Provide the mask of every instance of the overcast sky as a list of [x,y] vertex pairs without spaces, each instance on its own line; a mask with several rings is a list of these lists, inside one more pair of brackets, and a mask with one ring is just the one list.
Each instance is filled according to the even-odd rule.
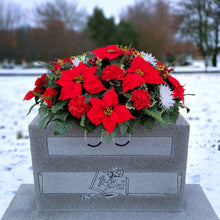
[[[108,18],[112,16],[115,18],[116,23],[120,22],[119,21],[120,15],[123,11],[125,11],[128,5],[133,5],[139,0],[77,0],[78,6],[79,8],[84,9],[87,11],[87,14],[92,14],[94,8],[97,6],[102,9],[103,9],[105,16]],[[37,4],[48,1],[54,1],[52,0],[7,0],[4,2],[14,2],[21,5],[23,9],[30,9],[36,5]],[[171,2],[171,3],[179,1],[180,0],[167,0],[167,2]],[[70,2],[71,2],[71,0],[67,0]],[[154,1],[156,0],[151,0]]]

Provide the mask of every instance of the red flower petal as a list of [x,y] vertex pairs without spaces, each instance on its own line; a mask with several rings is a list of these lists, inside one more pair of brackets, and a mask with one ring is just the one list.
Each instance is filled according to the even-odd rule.
[[126,106],[122,105],[118,105],[118,98],[117,94],[114,90],[114,88],[113,88],[107,92],[104,96],[102,100],[100,100],[96,98],[92,98],[90,99],[92,106],[90,110],[87,114],[87,115],[91,122],[97,125],[102,123],[105,128],[109,133],[110,134],[114,129],[116,125],[121,123],[132,118],[134,118],[126,107]]
[[92,123],[96,125],[101,124],[103,121],[105,117],[104,112],[104,110],[96,106],[94,108],[93,106],[87,114],[87,116]]
[[24,101],[25,100],[29,100],[33,98],[34,96],[35,98],[35,96],[32,91],[29,91],[25,96],[23,100]]
[[123,80],[124,78],[125,73],[124,72],[120,67],[114,64],[113,65],[109,65],[105,68],[103,70],[101,74],[102,80],[108,81],[111,80],[115,79],[116,80]]
[[61,92],[60,95],[59,100],[65,100],[81,94],[82,90],[82,87],[80,83],[76,83],[72,81],[63,81],[62,84]]
[[[102,102],[103,104],[102,100],[101,100],[97,98],[91,98],[89,99],[93,107],[94,106],[102,106]],[[102,107],[105,108],[105,107],[106,106]]]
[[144,90],[135,90],[132,92],[132,96],[131,101],[134,102],[134,107],[138,110],[140,110],[144,108],[148,108],[151,104],[150,97],[150,93],[149,95],[148,91]]
[[183,96],[185,89],[182,87],[185,87],[181,85],[178,80],[170,75],[169,74],[168,79],[174,87],[174,89],[173,96],[175,97],[179,97],[182,101],[184,104],[184,96]]
[[134,58],[130,67],[126,70],[129,74],[130,73],[136,74],[135,73],[140,75],[144,77],[145,82],[152,84],[161,84],[166,82],[164,81],[163,81],[161,76],[160,75],[160,71],[156,69],[147,62],[142,58],[138,56]]
[[47,88],[43,94],[43,98],[45,102],[46,102],[49,107],[52,107],[53,102],[53,98],[58,92],[56,89],[52,88]]
[[106,93],[103,98],[102,100],[106,107],[108,107],[112,106],[112,107],[117,105],[118,103],[118,98],[117,94],[114,90],[114,88],[113,88],[107,92]]
[[111,117],[106,116],[103,121],[103,125],[106,130],[107,130],[110,136],[111,133],[114,129],[116,125],[116,122],[110,118]]
[[131,115],[130,111],[127,109],[125,105],[118,105],[114,108],[114,112],[118,115],[119,121],[118,125],[119,124],[122,123],[130,119],[136,119],[135,117]]
[[90,108],[90,104],[89,103],[85,103],[85,97],[82,95],[78,95],[80,96],[76,96],[71,99],[68,104],[68,108],[69,110],[72,115],[78,118],[82,118],[82,116],[88,112]]
[[73,81],[75,78],[75,76],[79,75],[80,72],[79,71],[74,65],[72,69],[73,70],[69,70],[61,71],[62,75],[59,80],[57,80],[58,85],[60,83],[58,82],[67,81]]
[[107,58],[111,60],[112,59],[114,59],[121,55],[123,55],[127,52],[124,50],[117,47],[119,46],[115,45],[110,45],[108,46],[104,48],[99,48],[89,52],[96,54],[94,55],[98,57],[101,59]]
[[135,73],[133,74],[127,74],[122,84],[123,90],[124,93],[128,91],[129,90],[131,90],[138,86],[139,86],[145,83],[145,81],[143,77],[144,76],[139,75]]
[[112,113],[109,117],[118,124],[120,120],[116,112],[115,113],[114,109]]
[[48,75],[44,74],[40,77],[36,79],[38,80],[35,81],[35,86],[39,87],[41,83],[45,84],[46,86],[45,79],[46,81],[46,76]]

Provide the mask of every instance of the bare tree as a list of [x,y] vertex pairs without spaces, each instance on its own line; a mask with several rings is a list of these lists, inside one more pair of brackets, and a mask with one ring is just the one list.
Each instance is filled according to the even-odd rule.
[[44,3],[37,6],[34,12],[36,25],[36,29],[32,31],[32,38],[34,45],[38,45],[37,46],[36,50],[38,50],[44,60],[50,59],[54,59],[56,57],[65,57],[69,56],[74,55],[78,52],[82,52],[82,48],[84,48],[84,44],[82,41],[84,38],[80,32],[86,20],[85,14],[78,10],[76,1],[69,2],[66,0],[57,0],[55,1],[49,1]]
[[62,24],[65,28],[77,31],[82,29],[85,25],[86,23],[86,19],[85,15],[82,11],[77,8],[77,1],[67,2],[67,0],[56,0],[52,2],[46,2],[43,4],[37,6],[35,12],[34,11],[35,16],[35,20],[38,27],[41,26],[47,28],[51,26],[51,23],[56,23],[54,22],[62,23]]
[[0,14],[0,59],[8,58],[12,58],[13,54],[15,54],[16,40],[16,31],[15,31],[21,24],[21,20],[22,14],[21,9],[19,5],[10,3],[6,5],[2,2],[0,2],[0,9],[1,7]]
[[204,57],[206,67],[208,64],[208,59],[211,55],[213,58],[213,64],[215,65],[217,64],[216,59],[219,49],[219,28],[220,22],[219,11],[219,7],[216,5],[219,4],[219,0],[212,1],[214,0],[187,0],[181,3],[181,8],[178,12],[181,22],[180,31],[183,37],[183,38],[191,40],[197,45],[200,50],[201,55]]
[[133,6],[128,7],[127,12],[121,18],[135,24],[136,28],[139,33],[139,48],[151,53],[155,56],[161,60],[165,60],[166,56],[169,52],[174,42],[174,34],[173,17],[166,2],[161,0],[155,1],[147,0],[143,0],[138,2]]
[[7,5],[2,2],[0,4],[1,11],[0,9],[0,30],[5,30],[3,31],[9,32],[20,26],[20,23],[22,15],[20,6],[16,4],[8,3]]

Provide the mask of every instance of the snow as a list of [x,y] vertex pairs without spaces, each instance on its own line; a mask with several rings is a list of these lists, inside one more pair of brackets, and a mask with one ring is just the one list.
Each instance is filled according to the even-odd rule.
[[[183,85],[185,83],[186,93],[193,93],[197,96],[186,96],[186,104],[191,110],[188,115],[185,111],[181,111],[190,124],[190,136],[186,183],[195,184],[200,184],[218,216],[220,217],[220,171],[220,152],[218,149],[220,137],[220,119],[219,115],[220,103],[220,74],[207,74],[173,74]],[[37,113],[37,109],[34,109],[30,115],[26,116],[29,108],[33,102],[22,101],[26,92],[33,88],[36,77],[30,76],[0,76],[0,154],[0,218],[1,218],[18,188],[20,184],[33,183],[32,168],[27,126]],[[18,135],[23,137],[17,140]]]
[[5,68],[0,68],[0,76],[5,76],[9,75],[7,76],[14,75],[25,75],[23,76],[28,75],[26,76],[31,75],[42,75],[39,73],[48,73],[48,70],[45,68],[24,68],[21,66],[17,65],[16,67],[11,69]]

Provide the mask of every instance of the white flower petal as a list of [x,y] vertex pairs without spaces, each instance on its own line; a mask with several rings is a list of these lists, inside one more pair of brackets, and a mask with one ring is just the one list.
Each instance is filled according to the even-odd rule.
[[163,107],[167,109],[171,108],[175,103],[175,101],[173,99],[172,92],[170,88],[166,85],[161,85],[160,88],[160,100],[162,107]]
[[73,66],[76,66],[77,68],[78,64],[79,66],[80,60],[78,57],[74,57],[74,60],[71,62],[73,62]]
[[138,54],[136,55],[140,55],[146,62],[148,62],[154,66],[156,66],[157,62],[156,58],[151,55],[153,54],[146,53],[142,51],[143,52],[141,52]]

